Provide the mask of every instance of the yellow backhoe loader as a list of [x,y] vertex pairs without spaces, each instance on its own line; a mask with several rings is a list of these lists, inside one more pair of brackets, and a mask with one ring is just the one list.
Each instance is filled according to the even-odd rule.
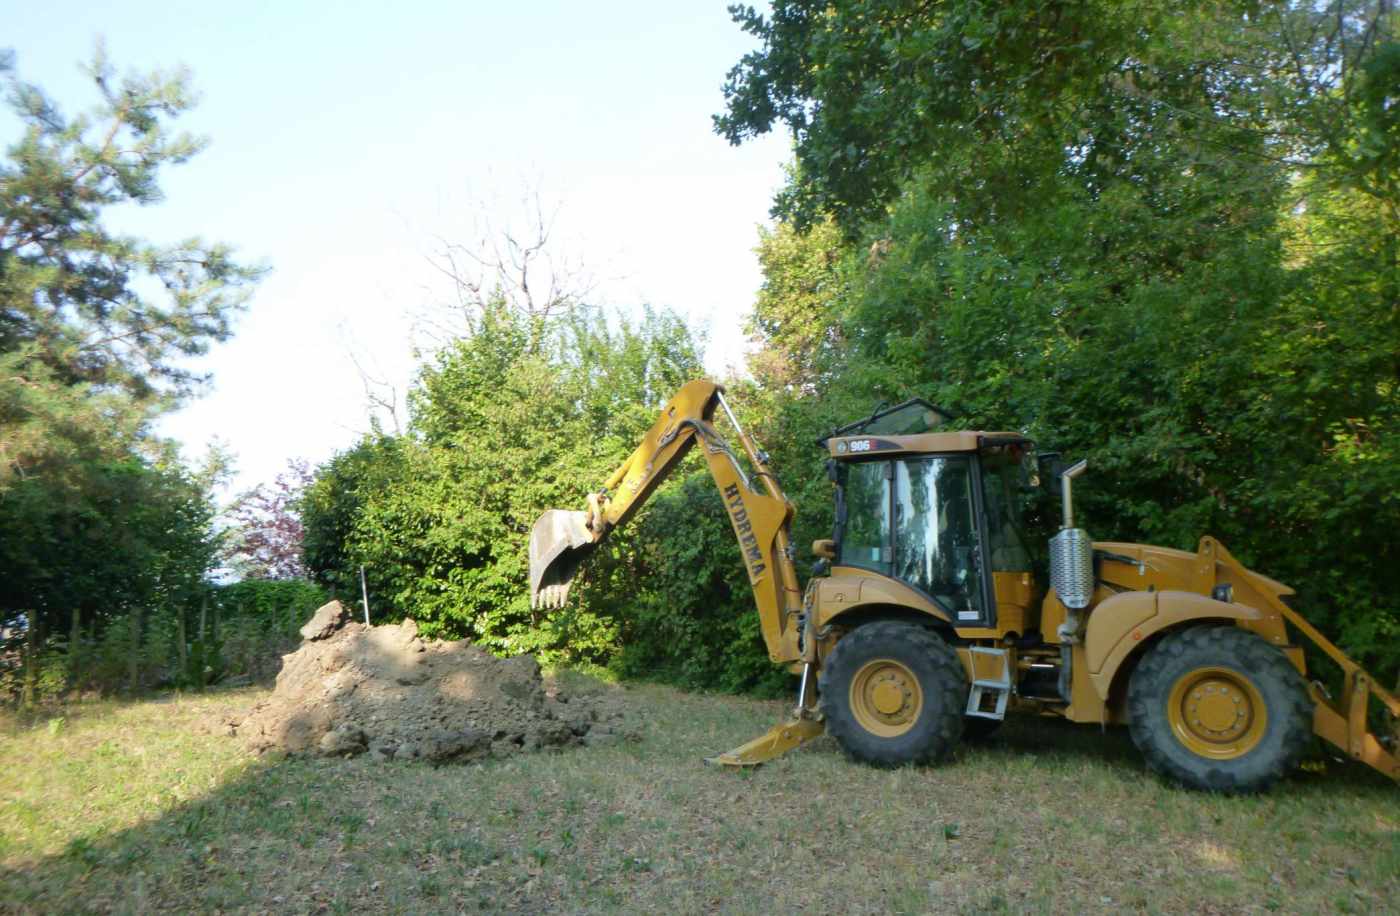
[[[1221,543],[1203,536],[1195,553],[1134,543],[1096,542],[1074,524],[1071,485],[1086,463],[1059,470],[1063,523],[1049,543],[1049,589],[1036,583],[1021,510],[1047,462],[1016,433],[946,431],[947,417],[926,401],[910,401],[838,430],[823,440],[835,493],[834,536],[812,545],[822,562],[804,590],[799,584],[789,526],[794,514],[764,453],[740,427],[718,384],[700,379],[680,388],[630,457],[578,511],[547,510],[534,527],[529,547],[532,602],[561,606],[581,561],[635,512],[693,446],[700,444],[739,541],[771,660],[802,676],[791,720],[711,762],[739,766],[763,763],[826,731],[855,759],[885,765],[938,760],[964,737],[990,733],[1011,709],[1093,723],[1125,723],[1151,768],[1190,787],[1233,793],[1262,790],[1297,764],[1312,733],[1391,778],[1400,780],[1395,736],[1377,737],[1367,725],[1371,697],[1389,717],[1400,717],[1400,702],[1290,607],[1291,588],[1242,566]],[[1343,687],[1335,698],[1307,676],[1302,643],[1315,644],[1342,669]],[[748,469],[715,426],[715,411],[723,410],[747,458]]]

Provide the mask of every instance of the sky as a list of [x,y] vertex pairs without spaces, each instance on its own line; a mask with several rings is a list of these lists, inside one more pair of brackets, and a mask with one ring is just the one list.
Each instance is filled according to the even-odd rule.
[[[742,325],[761,281],[754,247],[790,153],[788,138],[772,134],[735,148],[712,132],[726,73],[755,42],[728,19],[724,0],[587,4],[558,2],[246,3],[240,5],[139,2],[21,4],[0,0],[0,48],[13,48],[20,77],[43,86],[69,114],[93,105],[96,97],[80,68],[100,38],[118,71],[189,68],[201,101],[177,126],[210,139],[208,150],[164,175],[165,202],[112,214],[112,226],[162,243],[197,236],[234,245],[242,259],[269,267],[232,337],[194,364],[214,377],[209,393],[161,421],[159,432],[180,441],[192,461],[216,438],[234,452],[238,472],[231,493],[273,479],[291,458],[322,462],[370,427],[365,376],[402,397],[412,380],[415,344],[431,344],[422,331],[452,300],[451,287],[432,262],[444,243],[472,246],[522,227],[534,197],[552,221],[551,253],[591,287],[590,301],[632,315],[645,304],[674,310],[707,336],[706,366],[714,374],[742,365],[746,348]],[[0,117],[0,144],[16,137],[16,121]]]

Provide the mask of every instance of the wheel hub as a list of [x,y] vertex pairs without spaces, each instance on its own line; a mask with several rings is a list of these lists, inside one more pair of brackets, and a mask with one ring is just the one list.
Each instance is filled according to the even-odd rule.
[[887,716],[892,716],[901,710],[905,702],[905,693],[893,678],[887,677],[876,684],[873,690],[873,705],[880,714]]
[[1173,687],[1168,704],[1168,717],[1179,740],[1195,753],[1220,760],[1242,756],[1252,750],[1263,736],[1267,722],[1267,712],[1261,696],[1248,677],[1239,672],[1221,668],[1193,670],[1182,676]]
[[850,702],[852,713],[862,728],[881,737],[896,737],[908,731],[917,721],[923,705],[922,691],[914,673],[902,663],[891,659],[876,659],[867,663],[858,670],[851,683]]

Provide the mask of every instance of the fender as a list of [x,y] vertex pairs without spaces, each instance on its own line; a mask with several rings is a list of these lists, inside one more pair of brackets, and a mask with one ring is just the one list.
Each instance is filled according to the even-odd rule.
[[1270,615],[1248,605],[1222,602],[1195,592],[1163,591],[1121,593],[1098,604],[1089,615],[1085,645],[1085,660],[1090,682],[1099,698],[1106,701],[1115,675],[1124,662],[1154,634],[1176,625],[1194,620],[1237,620],[1258,621]]
[[817,581],[816,606],[816,619],[818,627],[823,627],[855,612],[880,606],[895,606],[903,610],[924,614],[951,626],[952,622],[947,612],[917,591],[901,583],[880,575],[851,567],[834,567],[829,577]]

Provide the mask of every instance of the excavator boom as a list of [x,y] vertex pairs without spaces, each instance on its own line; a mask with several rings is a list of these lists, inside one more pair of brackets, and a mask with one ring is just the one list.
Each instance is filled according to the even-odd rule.
[[[799,643],[798,628],[803,604],[788,534],[793,511],[770,468],[766,454],[746,435],[724,400],[722,387],[703,379],[686,384],[670,400],[629,458],[610,476],[601,489],[588,495],[586,511],[549,509],[534,523],[529,546],[531,601],[535,607],[559,607],[565,603],[574,577],[581,565],[612,531],[629,519],[699,441],[738,540],[756,602],[765,643],[774,662],[806,662],[798,706],[791,719],[728,753],[709,758],[713,764],[741,767],[757,765],[789,751],[825,731],[823,722],[810,700],[809,677],[815,657],[814,639]],[[718,408],[724,411],[753,469],[748,476],[733,450],[711,423]]]
[[[801,598],[789,540],[789,527],[793,512],[762,452],[742,429],[724,401],[723,389],[712,381],[700,380],[687,383],[671,398],[633,452],[603,484],[601,489],[588,495],[586,510],[547,510],[534,525],[529,544],[531,600],[535,607],[556,607],[564,605],[573,579],[584,561],[616,527],[625,524],[698,441],[701,446],[738,539],[758,608],[763,634],[773,662],[797,661],[796,618],[801,609]],[[753,469],[750,477],[734,451],[713,425],[714,414],[722,409],[727,416]]]

